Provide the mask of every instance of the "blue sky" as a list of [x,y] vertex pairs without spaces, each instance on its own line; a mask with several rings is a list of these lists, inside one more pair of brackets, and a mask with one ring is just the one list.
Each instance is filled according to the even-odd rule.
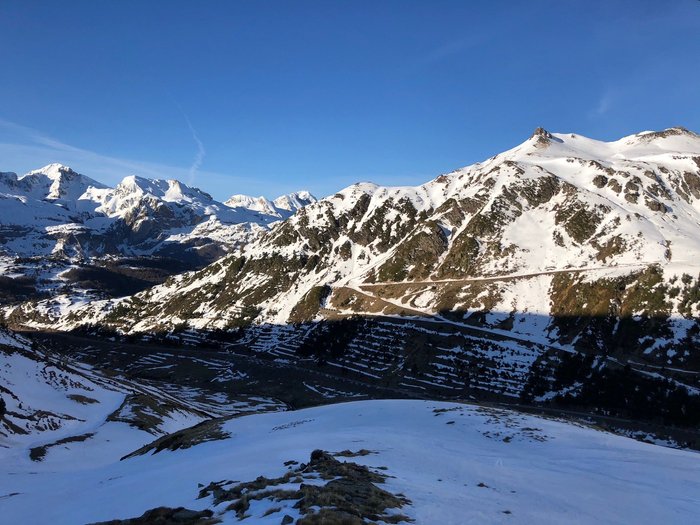
[[0,170],[22,173],[50,162],[61,162],[110,185],[129,174],[176,178],[193,184],[222,199],[234,193],[275,195],[304,188],[322,197],[359,180],[398,185],[423,183],[439,174],[481,160],[524,141],[536,126],[609,140],[643,130],[682,125],[700,132],[700,0],[646,1],[538,0],[522,1],[206,1],[50,1],[1,0],[0,15]]

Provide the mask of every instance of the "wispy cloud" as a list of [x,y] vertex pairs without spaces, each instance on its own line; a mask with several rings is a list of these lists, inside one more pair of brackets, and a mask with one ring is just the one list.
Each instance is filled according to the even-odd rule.
[[437,63],[464,52],[482,45],[490,38],[484,34],[473,33],[468,36],[446,42],[436,47],[417,57],[415,61],[415,66],[419,67],[428,66]]
[[27,139],[34,143],[58,150],[63,151],[84,153],[87,151],[68,145],[50,137],[37,130],[7,120],[0,117],[0,126],[14,134],[18,138],[22,138]]
[[109,185],[117,184],[123,177],[134,174],[146,177],[167,179],[172,178],[192,183],[197,175],[205,177],[208,185],[204,189],[220,199],[228,198],[229,194],[242,192],[259,194],[269,190],[266,184],[259,179],[204,171],[200,170],[205,154],[205,148],[191,124],[187,121],[197,148],[192,164],[188,167],[180,167],[157,163],[115,157],[67,144],[41,131],[4,119],[0,117],[0,171],[12,170],[23,173],[50,163],[59,162],[70,166],[82,173]]
[[614,95],[612,90],[606,90],[599,99],[596,105],[589,113],[589,117],[601,117],[605,115],[612,109],[614,101]]

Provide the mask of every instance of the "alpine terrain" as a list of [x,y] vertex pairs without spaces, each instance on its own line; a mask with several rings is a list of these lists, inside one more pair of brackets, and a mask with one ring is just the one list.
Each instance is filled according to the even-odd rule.
[[700,511],[700,162],[700,135],[680,127],[640,133],[609,142],[539,129],[513,149],[414,187],[385,187],[363,181],[319,200],[304,191],[272,200],[235,195],[224,203],[179,182],[128,177],[112,189],[58,164],[22,176],[0,173],[0,465],[0,516],[12,523],[210,524],[217,523],[323,524],[434,523],[692,523]]
[[[9,325],[68,330],[97,328],[123,334],[183,334],[208,339],[222,335],[245,349],[287,359],[313,358],[331,370],[410,389],[458,396],[475,391],[544,400],[556,395],[573,399],[598,395],[587,391],[587,383],[624,383],[637,392],[639,380],[649,388],[685,398],[681,392],[697,393],[700,369],[698,312],[700,296],[700,236],[700,136],[679,127],[659,132],[643,132],[608,144],[572,134],[553,134],[541,129],[518,147],[475,165],[441,176],[421,186],[387,188],[361,182],[306,207],[199,272],[185,273],[130,297],[95,302],[76,308],[51,308],[53,299],[29,302],[5,310]],[[687,411],[668,417],[698,418]]]

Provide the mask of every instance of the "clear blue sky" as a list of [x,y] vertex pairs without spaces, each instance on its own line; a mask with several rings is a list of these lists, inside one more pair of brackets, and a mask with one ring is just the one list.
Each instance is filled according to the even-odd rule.
[[420,184],[439,174],[481,160],[524,141],[536,126],[608,140],[643,130],[682,125],[700,132],[700,0],[678,0],[384,1],[72,1],[1,0],[0,13],[0,170],[22,173],[50,162],[61,162],[111,185],[130,173],[187,180],[222,199],[236,192],[269,196],[305,187],[322,197],[356,181],[369,180],[385,184]]

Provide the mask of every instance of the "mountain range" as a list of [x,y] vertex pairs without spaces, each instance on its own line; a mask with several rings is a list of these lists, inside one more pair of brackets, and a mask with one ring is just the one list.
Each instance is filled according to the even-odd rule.
[[113,189],[57,164],[23,175],[0,173],[0,459],[7,475],[0,477],[0,515],[13,522],[141,524],[271,523],[507,523],[611,522],[687,523],[697,516],[695,451],[700,440],[700,136],[683,128],[641,132],[610,143],[538,128],[520,146],[414,187],[386,187],[363,181],[319,200],[304,191],[270,200],[235,194],[224,203],[179,182],[127,177]]
[[[91,297],[125,295],[162,281],[167,275],[202,267],[251,239],[274,223],[287,218],[299,208],[317,200],[305,190],[272,200],[235,195],[224,204],[213,199],[209,194],[175,180],[153,180],[129,175],[112,189],[61,164],[52,164],[21,176],[11,173],[0,173],[0,278],[5,286],[4,303],[25,298],[52,295],[59,289],[71,288],[71,295],[78,297],[86,293]],[[9,281],[7,276],[22,278]]]
[[[637,134],[607,143],[572,134],[555,134],[539,128],[525,142],[508,151],[415,187],[385,187],[363,182],[301,208],[201,270],[170,277],[164,283],[131,296],[83,304],[67,302],[61,295],[4,309],[9,325],[68,330],[102,329],[120,334],[140,334],[207,339],[224,335],[241,347],[282,359],[313,359],[335,370],[381,380],[419,392],[426,390],[456,395],[474,391],[544,400],[555,396],[584,397],[580,375],[593,376],[603,368],[634,372],[634,379],[670,381],[671,386],[698,393],[700,369],[700,282],[700,136],[681,127]],[[556,377],[566,367],[577,369],[565,384]],[[233,200],[251,206],[251,201],[238,197]]]
[[103,255],[153,255],[167,250],[168,244],[177,243],[202,249],[208,242],[228,248],[235,246],[245,238],[244,225],[249,229],[286,219],[301,207],[316,200],[307,191],[282,196],[274,200],[236,195],[224,203],[214,200],[209,194],[175,180],[154,180],[128,175],[115,188],[110,188],[63,165],[52,164],[21,176],[11,173],[0,173],[0,218],[3,228],[0,245],[5,253],[22,256],[51,255],[85,258]]

